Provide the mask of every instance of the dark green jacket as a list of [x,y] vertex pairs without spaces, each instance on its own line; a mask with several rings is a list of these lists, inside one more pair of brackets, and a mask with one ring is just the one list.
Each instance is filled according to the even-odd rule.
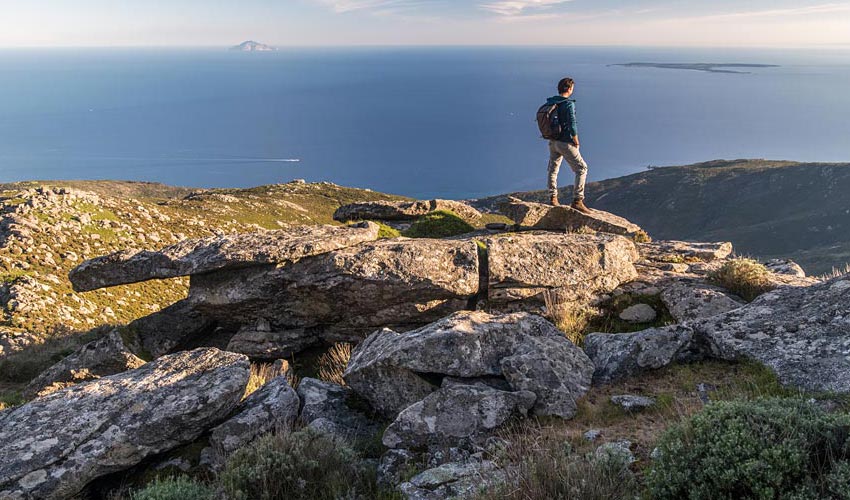
[[558,95],[549,98],[547,101],[548,104],[559,104],[558,115],[564,131],[562,135],[558,140],[565,142],[572,142],[572,138],[578,135],[575,107],[575,101]]

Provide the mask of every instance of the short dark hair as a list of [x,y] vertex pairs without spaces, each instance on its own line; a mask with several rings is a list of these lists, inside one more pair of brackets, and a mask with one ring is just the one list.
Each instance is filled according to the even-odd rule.
[[561,94],[565,93],[571,89],[574,85],[574,79],[566,77],[559,81],[558,86],[558,93]]

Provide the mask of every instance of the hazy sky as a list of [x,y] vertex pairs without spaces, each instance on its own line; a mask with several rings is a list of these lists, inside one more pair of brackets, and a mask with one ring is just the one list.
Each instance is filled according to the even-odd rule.
[[0,0],[0,46],[175,46],[228,45],[251,39],[282,46],[295,45],[515,44],[576,45],[762,46],[789,47],[809,46],[850,47],[850,0],[828,2],[801,0]]

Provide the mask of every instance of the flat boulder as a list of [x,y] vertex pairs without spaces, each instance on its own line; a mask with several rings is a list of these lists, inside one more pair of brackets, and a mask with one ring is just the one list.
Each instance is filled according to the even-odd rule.
[[450,211],[469,223],[473,224],[479,221],[482,215],[478,210],[463,202],[451,200],[435,199],[431,200],[409,201],[371,201],[354,203],[342,206],[336,210],[333,216],[335,220],[343,222],[365,220],[396,221],[413,221],[422,216],[435,211]]
[[94,478],[132,467],[148,457],[192,441],[231,412],[239,403],[249,376],[249,363],[247,357],[210,348],[203,348],[162,357],[137,369],[72,386],[0,413],[0,498],[19,499],[31,498],[52,499],[67,499],[78,493]]
[[513,417],[525,417],[534,404],[536,398],[534,394],[528,391],[507,392],[481,385],[463,385],[455,384],[449,387],[442,388],[430,394],[422,400],[404,409],[384,433],[382,441],[386,447],[408,449],[423,448],[433,445],[440,446],[455,445],[490,434]]
[[695,320],[709,317],[736,309],[745,305],[741,301],[731,296],[721,288],[700,282],[683,280],[674,283],[663,290],[660,296],[662,301],[668,309],[671,315],[679,322]]
[[649,243],[639,243],[638,247],[642,256],[649,261],[670,263],[693,262],[712,262],[725,259],[730,256],[733,250],[732,242],[689,242],[673,240],[663,240]]
[[287,229],[221,236],[184,241],[157,251],[123,251],[86,261],[70,271],[69,276],[75,291],[88,291],[110,286],[199,274],[225,269],[235,269],[265,264],[278,264],[294,262],[308,256],[316,255],[374,240],[378,237],[378,225],[365,222],[345,227],[325,225],[309,226],[297,226]]
[[710,347],[712,356],[723,359],[749,358],[763,363],[774,371],[782,384],[808,391],[850,393],[850,274],[824,282],[806,287],[785,286],[764,294],[748,305],[732,311],[705,319],[694,326]]
[[607,234],[508,233],[485,238],[488,257],[488,299],[494,303],[530,299],[542,301],[542,292],[549,290],[563,290],[579,293],[611,292],[621,284],[634,280],[638,275],[634,263],[638,258],[634,243],[625,237]]
[[627,236],[632,236],[643,232],[639,226],[622,217],[604,211],[591,209],[591,213],[587,214],[565,205],[555,206],[539,203],[523,201],[512,197],[507,202],[500,204],[499,209],[504,215],[513,220],[515,224],[521,228],[563,232],[584,229]]
[[125,345],[121,336],[118,331],[113,331],[102,338],[89,343],[80,348],[43,372],[29,383],[24,391],[24,397],[28,399],[45,395],[68,386],[81,382],[119,373],[141,367],[145,362],[130,351]]
[[593,366],[583,351],[570,342],[556,327],[542,317],[527,313],[492,315],[482,311],[463,311],[416,330],[400,333],[386,329],[374,333],[356,348],[343,375],[349,386],[370,402],[374,408],[391,418],[403,410],[427,397],[450,378],[464,379],[464,384],[470,384],[477,379],[501,379],[511,391],[528,391],[536,396],[531,409],[535,415],[554,415],[570,419],[576,412],[576,402],[589,388]]
[[595,366],[593,377],[593,383],[608,383],[640,374],[644,372],[661,368],[675,362],[690,362],[705,358],[705,347],[698,341],[693,330],[687,327],[675,325],[667,327],[655,328],[632,333],[609,334],[605,333],[591,333],[584,338],[584,350]]

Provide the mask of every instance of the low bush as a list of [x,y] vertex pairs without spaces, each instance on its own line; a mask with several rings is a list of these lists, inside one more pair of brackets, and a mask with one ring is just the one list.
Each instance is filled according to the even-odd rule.
[[214,500],[216,497],[214,489],[202,483],[196,481],[187,477],[174,477],[172,478],[157,479],[150,483],[144,488],[131,493],[129,497],[130,500]]
[[777,498],[850,499],[850,415],[826,413],[815,405],[800,399],[766,399],[753,401],[717,402],[707,406],[703,411],[672,427],[662,437],[658,446],[659,455],[647,477],[647,484],[653,499],[773,499]]
[[374,467],[364,467],[357,453],[344,442],[305,428],[300,431],[265,436],[238,451],[228,459],[224,470],[219,477],[220,484],[230,500],[273,500],[283,498],[295,500],[316,500],[346,498],[356,499],[361,498],[396,498],[393,494],[383,491],[376,485]]
[[376,223],[379,227],[378,235],[378,239],[388,239],[397,238],[401,236],[401,232],[394,228],[383,223],[377,222]]
[[714,283],[750,302],[760,295],[771,290],[775,287],[770,278],[770,271],[762,264],[752,259],[744,258],[736,258],[725,263],[717,270],[709,274],[709,280]]
[[426,214],[418,219],[406,230],[401,235],[412,238],[443,238],[473,232],[475,228],[451,211],[439,210]]

